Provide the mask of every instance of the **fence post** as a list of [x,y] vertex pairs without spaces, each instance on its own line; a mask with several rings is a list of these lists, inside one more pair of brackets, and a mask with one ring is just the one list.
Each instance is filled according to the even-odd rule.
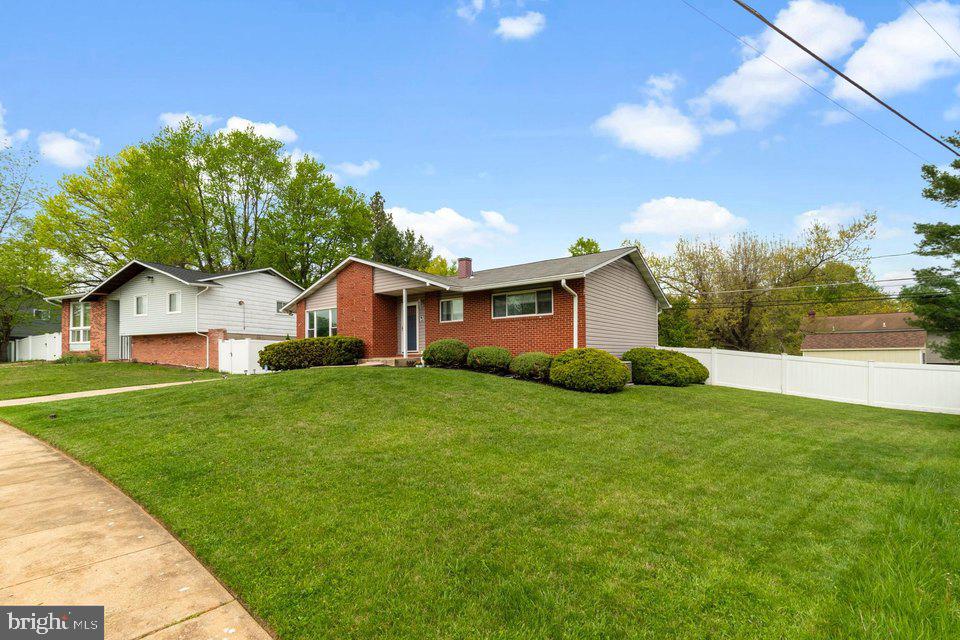
[[710,350],[710,385],[718,385],[717,359],[717,350],[715,347],[711,347]]
[[787,359],[787,354],[781,352],[780,357],[780,393],[782,394],[786,393]]
[[876,390],[875,389],[876,384],[875,377],[875,361],[867,361],[867,404],[873,406],[876,404],[875,395]]

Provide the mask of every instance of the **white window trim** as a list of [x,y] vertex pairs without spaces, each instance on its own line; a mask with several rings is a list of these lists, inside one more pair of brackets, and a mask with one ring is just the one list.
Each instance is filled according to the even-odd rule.
[[[464,322],[463,317],[465,313],[465,307],[463,301],[464,300],[463,296],[449,296],[441,298],[438,310],[440,323],[449,323]],[[442,313],[442,307],[444,301],[461,300],[461,318],[457,320],[443,320]]]
[[[314,328],[314,335],[310,336],[310,320],[311,314],[324,311],[336,311],[338,307],[329,307],[323,308],[313,309],[306,311],[305,324],[305,337],[328,337],[334,335],[338,335],[338,333],[332,333],[332,329],[338,329],[338,322],[335,324],[330,321],[330,314],[327,315],[328,321],[328,334],[325,336],[320,336],[316,335],[316,322]],[[339,319],[339,314],[337,314],[337,318]]]
[[[138,295],[134,297],[134,317],[144,317],[148,315],[149,304],[149,300],[148,295],[144,294],[142,295]],[[140,297],[144,299],[144,313],[137,313],[137,301]]]
[[[511,291],[503,291],[491,294],[490,298],[491,306],[491,319],[496,320],[501,320],[532,317],[544,317],[554,315],[555,297],[553,291],[553,287],[540,287],[542,288]],[[504,295],[514,295],[528,293],[534,293],[546,290],[551,291],[551,312],[547,313],[540,313],[513,315],[507,315],[500,317],[494,316],[494,304],[493,300],[495,296]]]
[[[71,347],[74,346],[85,345],[88,349],[90,343],[89,338],[85,341],[73,341],[73,332],[76,330],[82,331],[86,330],[89,336],[90,328],[90,318],[89,316],[92,311],[90,308],[90,303],[78,301],[79,302],[71,302],[69,310],[70,317],[69,324],[69,332],[68,336]],[[81,315],[82,313],[82,306],[87,304],[88,310],[86,319],[87,325],[74,326],[74,318],[73,309],[74,305],[81,305]]]
[[[178,314],[182,313],[182,305],[183,299],[182,292],[178,290],[174,290],[166,292],[166,314]],[[177,294],[178,308],[175,312],[170,310],[170,294]]]

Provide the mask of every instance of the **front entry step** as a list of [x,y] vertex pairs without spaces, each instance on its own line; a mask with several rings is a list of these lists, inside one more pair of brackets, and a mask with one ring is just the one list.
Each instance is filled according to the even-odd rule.
[[397,357],[366,358],[359,361],[359,366],[381,366],[404,367],[413,367],[420,363],[420,356],[410,357],[397,356]]

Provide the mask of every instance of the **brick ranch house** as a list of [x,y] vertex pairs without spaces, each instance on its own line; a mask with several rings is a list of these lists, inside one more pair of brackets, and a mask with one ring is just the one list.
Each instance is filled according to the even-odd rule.
[[543,351],[554,354],[575,346],[601,348],[618,356],[634,346],[657,346],[659,311],[670,305],[638,249],[632,247],[473,272],[471,258],[460,258],[457,276],[439,276],[353,257],[347,258],[284,307],[296,313],[296,337],[309,337],[342,334],[363,339],[367,358],[407,357],[420,354],[427,344],[441,338],[458,338],[472,347],[488,345],[503,346],[515,354],[528,351]]
[[209,273],[172,266],[134,260],[87,292],[48,298],[52,302],[61,303],[62,354],[97,354],[102,361],[122,360],[215,369],[219,363],[219,340],[229,338],[288,339],[297,331],[294,316],[280,310],[301,288],[271,268],[215,273]]

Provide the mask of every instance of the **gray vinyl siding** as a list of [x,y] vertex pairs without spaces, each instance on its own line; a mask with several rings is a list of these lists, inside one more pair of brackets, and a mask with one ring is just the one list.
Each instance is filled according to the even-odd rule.
[[602,349],[619,356],[631,348],[638,346],[656,346],[658,341],[658,308],[656,299],[634,264],[627,257],[587,275],[585,283],[586,315],[586,346]]
[[[421,353],[425,348],[426,344],[426,334],[425,307],[422,297],[416,296],[410,296],[408,299],[408,304],[417,303],[418,307],[418,349]],[[405,338],[402,331],[402,314],[404,311],[401,297],[397,299],[397,331],[398,341],[397,346],[399,355],[403,350],[403,341]]]
[[305,308],[307,311],[320,309],[337,308],[337,280],[335,276],[333,279],[317,290],[305,299]]
[[216,279],[217,286],[213,286],[199,296],[199,330],[224,329],[229,333],[275,336],[294,336],[296,331],[296,315],[277,312],[277,301],[289,302],[301,292],[298,288],[285,280],[269,273],[259,272]]
[[405,288],[409,289],[424,286],[424,282],[400,275],[378,268],[374,268],[374,293],[380,293],[399,290]]
[[108,300],[106,304],[106,348],[108,360],[116,360],[120,359],[120,342],[119,323],[120,303],[116,300]]
[[[169,276],[150,270],[145,270],[110,294],[109,299],[119,301],[119,335],[139,335],[166,334],[190,332],[195,331],[195,294],[198,289],[190,285],[184,284]],[[167,314],[167,294],[171,291],[179,291],[181,295],[181,312],[176,314]],[[135,316],[135,298],[140,295],[147,295],[147,314],[143,316]],[[147,278],[152,277],[152,282]]]

